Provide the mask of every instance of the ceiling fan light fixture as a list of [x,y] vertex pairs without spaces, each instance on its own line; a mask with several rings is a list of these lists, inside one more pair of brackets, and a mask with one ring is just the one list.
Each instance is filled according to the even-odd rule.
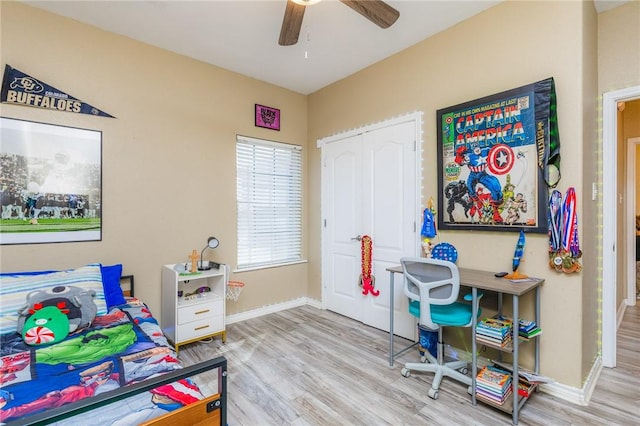
[[[383,0],[340,0],[340,2],[352,9],[374,24],[385,30],[395,23],[399,17],[399,11],[389,5]],[[307,6],[314,4],[321,0],[287,0],[282,26],[278,43],[282,46],[288,46],[295,45],[298,41],[305,11]]]
[[295,3],[304,6],[309,6],[317,3],[321,1],[322,0],[291,0]]

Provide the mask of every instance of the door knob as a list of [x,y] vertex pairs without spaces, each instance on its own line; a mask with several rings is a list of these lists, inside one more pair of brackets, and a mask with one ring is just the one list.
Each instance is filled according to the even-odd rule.
[[360,241],[362,240],[362,236],[360,235],[357,236],[350,239],[353,241]]

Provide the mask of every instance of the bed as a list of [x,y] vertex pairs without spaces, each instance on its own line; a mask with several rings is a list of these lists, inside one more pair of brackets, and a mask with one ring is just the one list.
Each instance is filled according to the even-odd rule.
[[43,271],[0,274],[0,422],[11,425],[34,424],[76,425],[83,424],[118,426],[123,425],[226,424],[226,358],[219,357],[191,366],[181,365],[173,348],[163,335],[160,327],[146,305],[134,297],[134,276],[121,276],[123,266],[92,264],[65,271]]

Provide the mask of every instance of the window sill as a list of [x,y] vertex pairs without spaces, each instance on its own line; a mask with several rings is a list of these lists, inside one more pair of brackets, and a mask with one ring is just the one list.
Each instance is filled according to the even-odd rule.
[[232,271],[234,273],[240,273],[254,271],[264,269],[276,268],[279,267],[295,265],[304,263],[308,263],[307,259],[291,262],[282,263],[274,264],[263,265],[239,269],[237,268]]

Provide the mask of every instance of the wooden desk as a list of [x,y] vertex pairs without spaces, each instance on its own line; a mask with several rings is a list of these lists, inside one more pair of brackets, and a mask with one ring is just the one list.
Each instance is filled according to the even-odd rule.
[[[476,335],[478,290],[496,292],[498,296],[498,314],[502,313],[502,298],[504,294],[512,295],[512,316],[514,323],[512,338],[513,348],[513,357],[512,408],[507,407],[507,401],[504,407],[496,407],[512,413],[512,420],[514,425],[518,423],[518,411],[525,402],[527,398],[518,399],[518,384],[519,380],[518,367],[518,352],[519,342],[518,335],[519,297],[535,289],[535,321],[540,327],[540,286],[544,283],[544,279],[536,278],[531,278],[527,281],[515,283],[505,278],[496,278],[493,272],[463,268],[459,268],[460,284],[472,288],[472,303],[473,309],[472,322],[472,403],[476,405],[477,348]],[[394,280],[395,273],[404,274],[401,265],[387,268],[390,274],[390,328],[389,365],[393,366],[393,359],[416,344],[409,346],[394,354],[393,349]],[[539,338],[535,337],[535,364],[534,371],[539,374]]]

